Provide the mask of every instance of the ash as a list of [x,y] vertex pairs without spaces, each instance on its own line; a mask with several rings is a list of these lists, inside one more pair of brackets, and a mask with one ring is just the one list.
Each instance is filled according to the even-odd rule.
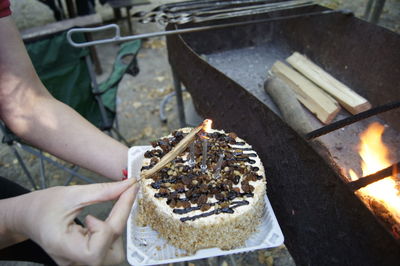
[[251,46],[238,49],[224,51],[207,55],[203,55],[207,62],[213,66],[247,90],[269,107],[276,113],[279,114],[278,109],[264,90],[264,83],[268,77],[268,73],[273,64],[278,60],[284,61],[290,54],[289,50],[283,50],[282,47],[277,48],[273,43],[269,42],[255,46]]

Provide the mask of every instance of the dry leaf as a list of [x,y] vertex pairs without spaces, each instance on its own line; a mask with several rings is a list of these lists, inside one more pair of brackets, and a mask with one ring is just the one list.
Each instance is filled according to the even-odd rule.
[[159,82],[163,82],[166,78],[165,76],[158,76],[154,78],[156,79],[155,80]]
[[144,136],[148,136],[152,135],[153,131],[153,128],[148,126],[144,128],[143,131]]
[[133,104],[132,104],[135,109],[136,109],[142,106],[142,103],[140,102],[133,102]]

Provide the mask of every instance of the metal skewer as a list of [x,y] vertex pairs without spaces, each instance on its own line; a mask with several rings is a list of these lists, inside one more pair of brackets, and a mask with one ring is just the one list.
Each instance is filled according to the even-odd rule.
[[[68,41],[72,46],[80,48],[109,43],[121,42],[141,39],[150,38],[161,36],[167,36],[171,35],[182,34],[212,30],[231,27],[248,25],[282,20],[316,16],[329,14],[340,13],[348,15],[352,14],[352,12],[348,10],[325,10],[323,11],[319,11],[307,13],[262,19],[238,22],[227,23],[208,26],[203,26],[181,29],[148,33],[134,35],[124,36],[120,36],[120,29],[118,25],[114,24],[91,28],[78,28],[72,29],[67,32],[67,37]],[[109,29],[114,29],[114,37],[99,40],[84,42],[76,43],[72,38],[73,33],[92,33],[107,30]]]
[[289,1],[271,3],[270,1],[242,1],[236,1],[218,2],[218,5],[208,5],[204,7],[191,9],[184,9],[172,12],[171,10],[144,13],[137,13],[133,15],[139,22],[144,23],[157,22],[163,25],[170,23],[175,23],[182,24],[190,22],[196,22],[213,20],[239,16],[263,13],[286,9],[302,7],[313,5],[314,1],[295,0]]
[[308,6],[314,3],[311,1],[289,1],[285,4],[277,3],[271,4],[271,3],[259,5],[255,5],[242,7],[238,7],[223,9],[217,9],[201,11],[197,11],[192,13],[179,13],[174,17],[165,17],[161,16],[155,21],[163,25],[170,23],[184,24],[190,22],[196,22],[194,23],[209,21],[242,16],[259,14],[271,12],[281,10],[285,10],[302,7]]

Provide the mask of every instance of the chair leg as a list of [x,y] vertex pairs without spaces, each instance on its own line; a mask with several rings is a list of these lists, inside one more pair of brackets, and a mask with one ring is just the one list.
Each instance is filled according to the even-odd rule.
[[167,123],[167,118],[164,111],[166,106],[170,99],[176,95],[176,92],[172,92],[164,97],[160,104],[160,111],[159,109],[160,115],[160,119],[162,123]]
[[[42,155],[43,160],[51,164],[56,167],[61,169],[78,178],[88,183],[94,183],[96,182],[92,179],[80,174],[65,166],[59,163],[44,155]],[[28,146],[24,145],[21,144],[21,148],[26,151],[38,157],[41,157],[40,152],[39,152],[32,148]]]
[[22,158],[15,147],[9,145],[10,149],[11,149],[24,172],[32,186],[34,190],[37,190],[38,188],[34,180]]
[[[64,184],[64,186],[68,186],[72,181],[74,177],[75,176],[71,174],[70,176]],[[76,165],[75,165],[71,167],[71,171],[72,170],[76,172],[78,171],[80,167]]]
[[[167,118],[164,111],[167,104],[170,100],[172,97],[176,96],[176,92],[172,92],[164,97],[160,104],[160,118],[161,122],[166,123],[167,123]],[[184,88],[180,91],[183,92],[187,90]],[[185,120],[185,117],[182,118]],[[186,121],[184,121],[185,123],[186,125]]]
[[45,174],[45,169],[44,165],[43,156],[44,156],[42,151],[39,151],[40,155],[40,173],[41,181],[40,179],[41,183],[41,188],[44,189],[48,186],[47,185]]
[[186,125],[186,120],[184,110],[184,106],[182,94],[182,87],[181,82],[175,71],[172,68],[172,73],[174,85],[174,87],[176,94],[178,111],[178,115],[181,127],[185,127]]

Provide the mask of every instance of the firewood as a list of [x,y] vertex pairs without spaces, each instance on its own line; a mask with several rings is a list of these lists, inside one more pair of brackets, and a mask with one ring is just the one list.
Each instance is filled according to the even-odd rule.
[[332,76],[314,63],[302,55],[296,52],[286,59],[289,64],[291,65],[301,73],[335,98],[342,106],[352,114],[356,114],[367,110],[371,108],[371,104],[367,100],[339,81]]
[[288,84],[279,77],[275,76],[272,76],[268,78],[264,84],[264,88],[278,107],[282,114],[283,120],[291,126],[294,130],[302,135],[304,135],[312,131],[313,129],[306,116],[305,112],[303,108],[297,99],[295,94]]
[[330,96],[313,83],[296,71],[290,67],[278,60],[272,67],[271,71],[277,76],[287,83],[296,94],[297,99],[309,110],[316,115],[321,122],[325,124],[329,124],[333,120],[340,110],[340,107],[337,101]]

